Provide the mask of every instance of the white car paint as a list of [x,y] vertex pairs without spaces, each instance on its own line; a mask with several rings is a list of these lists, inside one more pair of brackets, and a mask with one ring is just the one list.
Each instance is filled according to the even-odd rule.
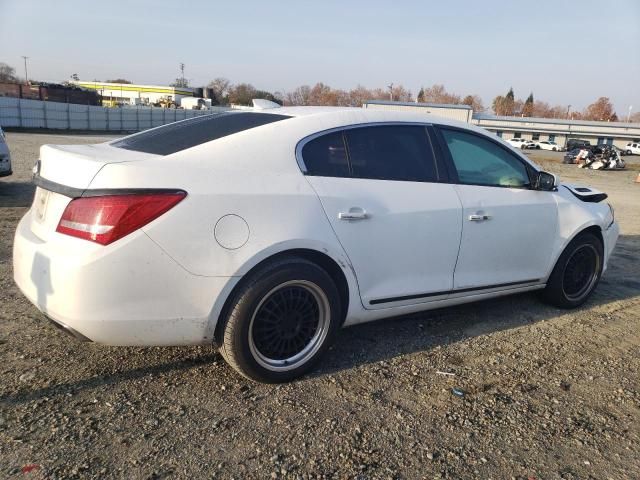
[[535,143],[536,147],[539,147],[540,149],[552,151],[562,151],[562,149],[559,145],[554,142],[550,141],[539,141]]
[[526,140],[522,138],[512,138],[505,141],[507,142],[507,143],[514,147],[518,149],[526,149],[535,148],[535,143],[529,140]]
[[12,174],[12,170],[11,157],[10,153],[3,130],[0,127],[0,177],[4,177],[8,176]]
[[640,155],[640,142],[628,142],[624,148],[625,152],[637,155]]
[[[558,256],[573,237],[588,226],[601,229],[605,245],[605,265],[618,236],[618,228],[607,204],[582,202],[561,185],[556,192],[498,187],[304,176],[295,158],[298,142],[321,131],[383,122],[445,125],[467,130],[495,141],[494,135],[470,125],[406,112],[340,108],[292,107],[266,110],[260,115],[281,114],[292,118],[264,125],[164,156],[125,150],[108,143],[90,146],[43,146],[39,163],[40,186],[33,205],[18,225],[14,243],[14,279],[25,295],[47,316],[95,342],[114,345],[178,345],[211,343],[225,301],[241,279],[260,262],[278,253],[304,249],[329,257],[342,269],[348,289],[347,325],[513,293],[543,288]],[[138,230],[106,246],[56,232],[56,226],[75,193],[46,193],[61,185],[91,192],[107,189],[183,189],[188,196],[175,207]],[[362,221],[339,220],[337,215],[359,207],[366,216]],[[479,212],[487,215],[487,222],[474,223],[467,220]],[[538,170],[523,154],[515,152],[525,163]],[[477,285],[494,286],[480,290],[464,291]],[[397,298],[383,303],[370,303],[381,298]]]

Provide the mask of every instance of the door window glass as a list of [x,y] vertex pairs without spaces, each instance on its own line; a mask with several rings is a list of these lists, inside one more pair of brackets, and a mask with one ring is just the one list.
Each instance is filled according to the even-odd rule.
[[308,175],[334,177],[349,177],[350,173],[342,132],[334,132],[314,139],[305,144],[302,150],[302,156]]
[[411,126],[388,125],[349,129],[345,131],[353,176],[357,178],[404,181],[436,181],[437,173],[434,156],[424,126]]
[[517,157],[495,143],[478,135],[463,132],[455,130],[441,129],[457,171],[460,183],[467,184],[508,187],[527,187],[530,183],[526,167]]

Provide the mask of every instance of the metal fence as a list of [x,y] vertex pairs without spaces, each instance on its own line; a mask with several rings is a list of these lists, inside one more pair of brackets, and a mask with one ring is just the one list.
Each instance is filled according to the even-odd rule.
[[167,109],[151,107],[132,107],[114,108],[53,102],[7,97],[0,97],[0,127],[36,128],[70,130],[84,130],[130,132],[138,131],[197,116],[228,111],[230,107],[214,107],[210,110],[197,110]]

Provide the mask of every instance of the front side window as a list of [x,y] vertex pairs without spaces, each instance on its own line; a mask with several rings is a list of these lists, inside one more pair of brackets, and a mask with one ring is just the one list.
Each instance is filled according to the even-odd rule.
[[530,182],[526,167],[517,157],[495,143],[478,135],[468,133],[456,130],[441,129],[459,178],[459,182],[463,184],[521,188],[529,186]]
[[425,127],[419,126],[411,126],[389,125],[358,128],[345,130],[346,137],[353,176],[359,178],[404,181],[435,181],[437,177],[434,156],[428,140]]
[[350,177],[350,170],[342,133],[338,131],[314,139],[305,144],[302,150],[302,156],[308,175],[334,177]]

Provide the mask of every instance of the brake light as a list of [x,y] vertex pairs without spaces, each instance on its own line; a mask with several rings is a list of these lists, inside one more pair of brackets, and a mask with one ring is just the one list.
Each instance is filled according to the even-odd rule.
[[68,204],[55,231],[64,234],[92,241],[103,245],[107,245],[137,230],[168,211],[185,198],[187,192],[179,191],[167,192],[86,197],[76,198]]

